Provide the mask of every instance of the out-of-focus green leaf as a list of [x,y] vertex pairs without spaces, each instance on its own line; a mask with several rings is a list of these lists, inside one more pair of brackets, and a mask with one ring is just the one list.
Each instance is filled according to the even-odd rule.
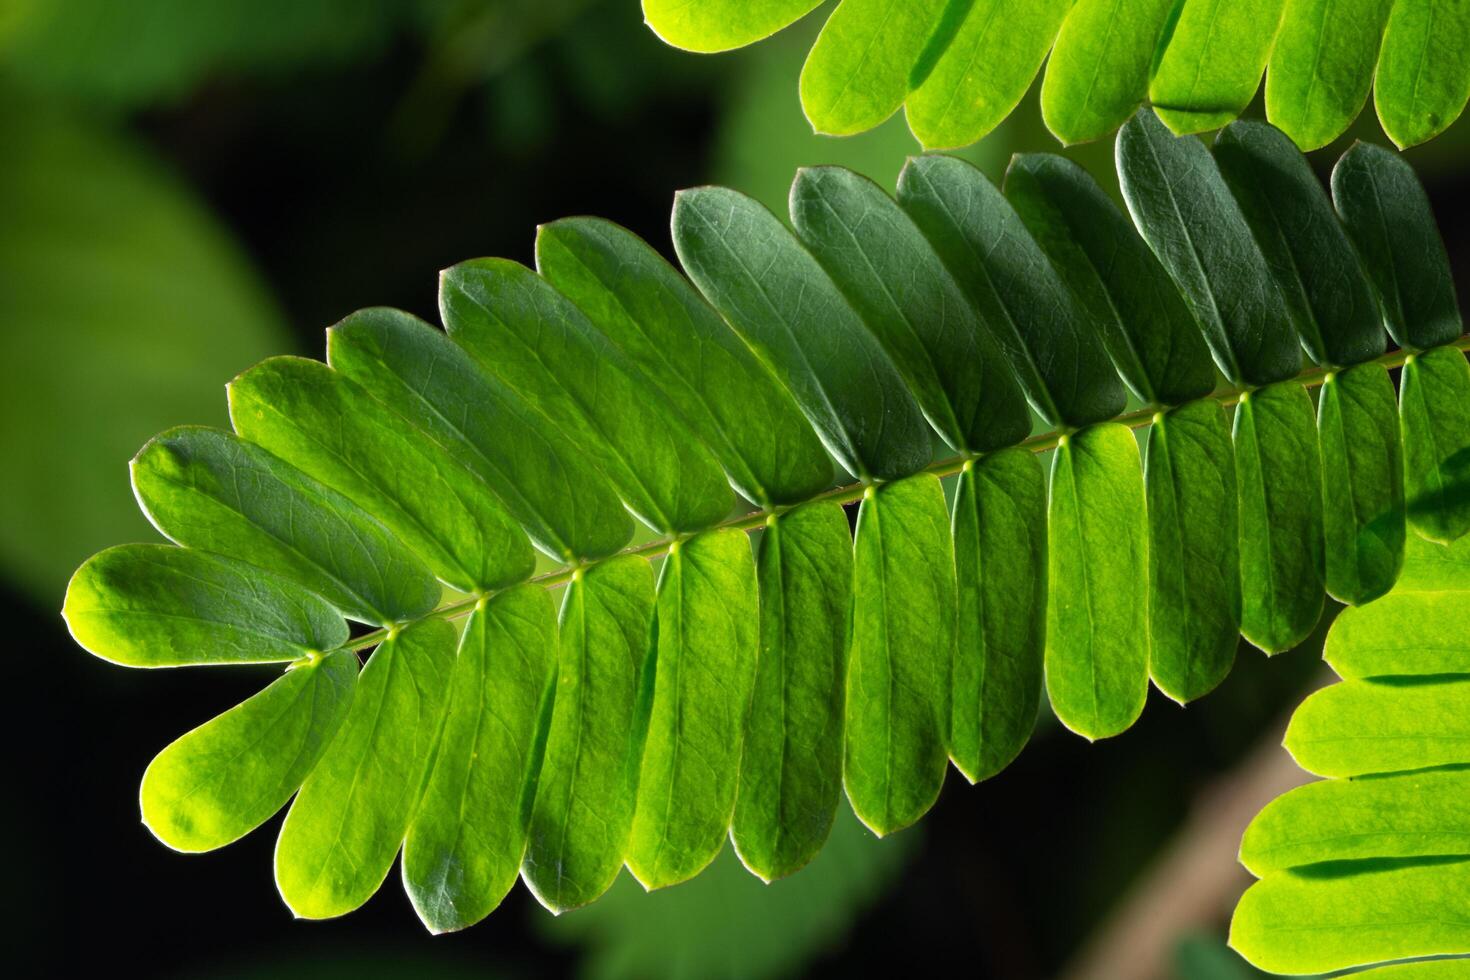
[[405,887],[424,925],[436,933],[466,928],[492,912],[516,881],[526,847],[527,820],[544,747],[544,731],[556,670],[557,639],[554,606],[546,589],[529,584],[479,601],[464,627],[448,687],[444,724],[431,774],[404,843],[402,870]]
[[155,757],[144,774],[140,794],[143,822],[162,842],[180,851],[210,851],[239,839],[275,814],[299,788],[329,745],[347,713],[353,697],[357,673],[356,657],[351,651],[341,651],[297,665],[257,695],[177,739]]
[[1148,96],[1149,79],[1159,39],[1177,5],[1173,0],[1078,0],[1067,16],[1051,53],[1041,92],[1041,106],[1046,126],[1065,144],[1101,139],[1126,121]]
[[1330,594],[1344,603],[1361,604],[1383,595],[1393,586],[1402,565],[1405,534],[1404,478],[1398,415],[1393,384],[1386,370],[1378,365],[1362,365],[1329,375],[1319,394],[1318,425],[1322,463],[1326,588]]
[[998,773],[1016,757],[1029,738],[1036,721],[1042,687],[1047,589],[1046,490],[1044,473],[1034,454],[1024,449],[1010,449],[967,462],[957,482],[952,517],[957,590],[956,647],[951,694],[950,758],[971,783]]
[[1392,0],[1286,0],[1281,28],[1270,56],[1266,79],[1265,100],[1268,118],[1306,152],[1325,146],[1345,131],[1362,109],[1373,81],[1383,28]]
[[132,462],[133,485],[141,507],[159,530],[181,545],[239,558],[277,573],[321,596],[351,618],[382,625],[421,616],[433,609],[443,592],[414,554],[357,505],[260,448],[227,432],[199,427],[181,427],[164,432],[150,441]]
[[906,112],[911,129],[925,148],[961,147],[978,141],[1006,118],[1022,99],[1052,47],[1073,0],[1031,0],[1020,5],[1003,0],[973,0],[967,3],[950,3],[946,10],[946,22],[960,9],[965,15],[949,36],[937,35],[930,43],[932,50],[943,50],[931,69],[922,58],[915,66],[915,75],[928,69],[926,76],[906,100]]
[[1470,679],[1459,678],[1445,681],[1407,683],[1395,681],[1349,680],[1312,694],[1292,716],[1284,744],[1301,767],[1318,775],[1339,777],[1417,769],[1464,762],[1464,743],[1470,739]]
[[[90,553],[113,541],[142,538],[148,531],[125,484],[117,478],[126,459],[153,433],[180,420],[224,423],[218,384],[258,359],[289,346],[280,317],[238,249],[200,203],[154,159],[127,140],[0,88],[0,293],[0,361],[7,365],[8,381],[0,387],[0,454],[43,465],[7,465],[0,505],[0,572],[49,608],[72,570]],[[28,3],[26,12],[46,17],[50,3]]]
[[[728,833],[734,808],[742,745],[759,647],[759,612],[754,562],[749,537],[742,531],[727,529],[706,532],[671,547],[659,579],[654,647],[643,670],[652,672],[652,700],[643,747],[636,803],[626,855],[627,868],[649,890],[676,884],[695,876],[721,851]],[[646,675],[640,683],[646,691],[651,681]]]
[[456,630],[442,619],[426,619],[392,635],[373,652],[361,674],[347,716],[320,761],[306,779],[283,824],[275,853],[276,881],[284,900],[297,916],[314,919],[335,917],[357,908],[379,888],[397,855],[420,797],[442,722],[444,698],[453,666]]
[[1046,685],[1055,715],[1065,726],[1091,740],[1111,736],[1127,729],[1142,711],[1148,689],[1147,552],[1143,478],[1138,446],[1128,427],[1108,422],[1064,437],[1054,454],[1050,483],[1049,524],[1049,590],[1045,661]]
[[1411,358],[1403,367],[1400,389],[1400,412],[1405,470],[1405,488],[1409,523],[1419,534],[1439,542],[1451,542],[1470,530],[1470,365],[1464,352],[1454,348],[1438,348]]
[[1175,701],[1187,702],[1208,693],[1226,677],[1234,661],[1240,627],[1241,601],[1236,474],[1229,427],[1222,405],[1207,398],[1156,415],[1148,434],[1145,469],[1149,538],[1148,561],[1149,672],[1156,686]]
[[634,806],[638,746],[633,736],[635,698],[653,623],[655,595],[652,571],[646,559],[628,555],[602,562],[568,584],[560,616],[561,642],[554,706],[530,824],[529,839],[522,871],[523,879],[541,903],[556,913],[590,903],[608,889],[622,867]]
[[835,503],[814,503],[768,519],[761,537],[758,570],[761,639],[731,834],[734,847],[747,868],[767,882],[791,874],[813,859],[827,838],[840,799],[848,621],[852,576],[852,544],[846,516]]
[[928,426],[898,372],[836,285],[779,219],[757,202],[730,189],[707,187],[678,193],[673,212],[674,244],[683,265],[696,284],[741,336],[768,361],[796,400],[830,452],[851,473],[859,477],[896,478],[913,473],[930,461]]
[[1439,134],[1459,116],[1470,96],[1470,46],[1465,43],[1470,34],[1470,7],[1461,0],[1396,0],[1389,14],[1376,69],[1375,107],[1384,130],[1400,148],[1421,143]]
[[1159,116],[1176,134],[1194,133],[1214,129],[1236,117],[1248,105],[1259,85],[1274,43],[1286,0],[1194,0],[1175,5],[1175,19],[1167,33],[1167,40],[1149,85],[1149,98]]
[[75,573],[67,591],[62,613],[75,640],[88,651],[111,662],[134,667],[290,662],[335,648],[348,640],[348,628],[341,616],[324,601],[289,582],[239,561],[203,552],[157,544],[119,545],[93,556]]
[[831,483],[833,466],[791,397],[686,280],[653,249],[626,229],[599,219],[573,217],[539,227],[536,246],[538,272],[570,298],[642,369],[644,383],[658,386],[719,460],[737,489],[750,500],[763,506],[803,501]]
[[858,518],[854,548],[853,606],[847,682],[844,783],[855,814],[873,831],[883,836],[911,825],[933,806],[941,788],[948,763],[946,743],[949,726],[949,686],[955,639],[955,584],[952,551],[943,491],[937,478],[924,474],[866,491]]
[[789,197],[793,223],[810,251],[825,268],[898,367],[934,429],[957,451],[989,450],[1018,443],[1030,432],[1031,417],[1015,378],[996,343],[921,232],[886,192],[864,177],[843,168],[821,167],[799,171]]
[[870,129],[894,114],[925,72],[924,60],[941,50],[946,38],[940,36],[931,48],[931,36],[955,31],[947,16],[948,0],[843,0],[826,22],[800,75],[801,102],[814,129],[821,134],[848,135]]

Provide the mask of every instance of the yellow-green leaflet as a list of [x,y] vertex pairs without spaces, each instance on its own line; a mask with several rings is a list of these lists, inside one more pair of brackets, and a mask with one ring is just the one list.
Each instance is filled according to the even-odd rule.
[[1046,684],[1055,715],[1065,726],[1090,740],[1111,736],[1127,729],[1142,711],[1148,689],[1147,558],[1143,478],[1139,451],[1132,432],[1122,425],[1107,423],[1086,428],[1063,439],[1055,451],[1050,480],[1049,527],[1049,578],[1045,662]]
[[667,43],[692,51],[713,52],[744,46],[778,31],[821,4],[824,0],[702,0],[698,3],[687,0],[643,0],[642,7],[646,23]]
[[760,645],[730,838],[744,866],[767,881],[793,873],[811,860],[827,839],[841,796],[843,726],[849,605],[852,593],[852,541],[843,508],[820,501],[768,519],[761,536],[757,572],[760,595]]
[[847,681],[844,783],[855,814],[874,832],[882,836],[913,824],[936,801],[946,773],[950,675],[954,647],[955,579],[943,490],[935,476],[920,475],[867,491],[862,502],[854,544],[853,608]]
[[449,681],[444,723],[432,771],[403,846],[402,871],[405,888],[424,924],[434,933],[466,928],[492,912],[517,879],[526,846],[528,821],[556,676],[557,640],[554,603],[544,587],[522,586],[479,602],[465,624]]
[[653,622],[655,598],[653,574],[646,559],[628,556],[611,559],[579,575],[567,587],[560,615],[561,643],[553,711],[531,819],[521,876],[541,903],[556,913],[589,903],[607,891],[623,865],[633,816],[639,745],[634,735],[634,704]]
[[454,627],[440,619],[425,619],[391,636],[373,652],[362,672],[348,714],[320,762],[307,777],[282,826],[275,853],[276,882],[284,901],[299,918],[330,918],[354,910],[374,894],[387,875],[403,841],[422,790],[442,722],[445,695],[453,665],[456,634]]
[[1326,145],[1343,132],[1362,109],[1372,86],[1383,27],[1393,0],[1286,0],[1282,24],[1267,68],[1265,96],[1267,114],[1273,124],[1290,137],[1301,149],[1309,151]]
[[144,774],[139,795],[143,821],[160,840],[179,851],[209,851],[237,840],[273,816],[298,789],[335,736],[352,702],[357,674],[356,656],[345,650],[295,666],[255,696],[175,740],[152,760]]
[[1282,16],[1285,0],[1192,0],[1176,3],[1173,23],[1166,29],[1165,44],[1149,85],[1149,98],[1160,119],[1177,134],[1202,132],[1224,125],[1245,109],[1260,84]]
[[1384,130],[1400,148],[1430,140],[1446,128],[1462,113],[1470,93],[1470,6],[1462,0],[1395,0],[1388,18],[1376,70],[1375,108]]
[[1104,137],[1126,121],[1146,98],[1155,49],[1176,5],[1174,0],[1076,0],[1060,31],[1048,62],[1041,93],[1041,108],[1046,125],[1065,145]]
[[1409,523],[1416,532],[1432,540],[1447,543],[1470,531],[1470,365],[1463,351],[1448,347],[1431,350],[1408,360],[1402,371],[1400,389],[1400,409]]

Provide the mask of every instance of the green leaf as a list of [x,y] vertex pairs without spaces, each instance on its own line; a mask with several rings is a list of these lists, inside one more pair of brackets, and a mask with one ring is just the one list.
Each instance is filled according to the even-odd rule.
[[374,893],[385,878],[400,847],[421,794],[441,726],[445,694],[453,664],[456,630],[443,620],[426,619],[393,634],[373,652],[358,679],[357,690],[339,732],[304,783],[283,824],[275,853],[276,882],[285,902],[299,918],[331,918],[356,909]]
[[761,537],[758,564],[760,647],[744,742],[731,838],[743,865],[766,882],[794,873],[812,860],[827,838],[840,798],[848,620],[852,578],[852,544],[846,514],[835,504],[813,503],[767,520]]
[[449,454],[355,383],[318,361],[276,356],[239,375],[228,387],[231,416],[237,433],[349,498],[385,525],[402,542],[423,557],[440,579],[460,591],[471,592],[504,587],[528,578],[536,562],[528,539],[482,482]]
[[1385,133],[1400,147],[1408,147],[1431,139],[1449,126],[1463,110],[1470,95],[1470,51],[1464,40],[1470,33],[1470,8],[1460,0],[1398,0],[1389,15],[1376,68],[1375,108]]
[[1470,853],[1470,770],[1453,769],[1406,773],[1353,780],[1323,780],[1297,788],[1273,800],[1253,820],[1243,836],[1240,852],[1241,863],[1259,878],[1269,872],[1330,861],[1419,857]]
[[164,535],[184,546],[230,555],[279,574],[321,596],[351,618],[383,625],[418,617],[434,609],[442,590],[411,552],[357,505],[259,448],[226,432],[200,427],[179,427],[158,435],[145,446],[130,464],[134,490],[148,517]]
[[180,851],[195,852],[212,850],[239,839],[273,816],[294,794],[322,756],[348,712],[357,678],[356,656],[348,650],[298,664],[250,699],[174,741],[153,759],[144,774],[140,794],[143,822],[162,842]]
[[1242,592],[1241,632],[1249,641],[1270,655],[1297,646],[1313,631],[1322,613],[1325,572],[1321,454],[1310,396],[1298,382],[1285,382],[1243,395],[1236,409],[1233,432],[1239,501],[1240,569]]
[[1400,389],[1400,411],[1409,524],[1420,534],[1438,542],[1451,542],[1470,530],[1470,366],[1463,351],[1448,347],[1435,349],[1409,359],[1403,367]]
[[1406,540],[1404,569],[1396,585],[1396,591],[1470,591],[1470,538],[1462,536],[1454,543],[1447,545],[1429,541],[1417,535],[1409,535]]
[[1139,230],[1176,282],[1203,329],[1217,364],[1233,382],[1260,385],[1289,378],[1301,368],[1301,352],[1286,307],[1264,255],[1210,153],[1196,137],[1174,137],[1153,114],[1143,109],[1121,129],[1116,146],[1118,173],[1124,198]]
[[923,62],[930,50],[942,50],[943,36],[932,49],[931,39],[941,27],[953,30],[946,15],[950,0],[843,0],[823,28],[803,68],[799,83],[802,105],[816,133],[847,135],[873,128],[895,112],[922,79]]
[[1365,963],[1427,955],[1470,952],[1470,926],[1464,922],[1464,910],[1470,903],[1470,860],[1438,858],[1414,863],[1386,863],[1358,873],[1310,872],[1306,870],[1272,875],[1252,885],[1241,899],[1232,923],[1230,943],[1256,965],[1280,973],[1317,973]]
[[930,461],[927,425],[896,369],[827,274],[779,219],[753,199],[724,188],[697,188],[676,195],[672,222],[675,248],[689,276],[740,335],[774,369],[836,460],[855,477],[889,479],[912,474]]
[[968,10],[926,77],[907,99],[907,117],[913,132],[925,148],[958,147],[976,142],[1007,117],[1021,101],[1055,41],[1073,0],[1034,0],[1019,5],[1002,0],[972,0],[966,3],[950,3],[946,20],[958,9]]
[[950,757],[969,781],[976,782],[998,773],[1017,756],[1029,738],[1037,718],[1043,680],[1047,585],[1046,490],[1044,473],[1034,454],[1024,449],[1009,449],[966,462],[955,491],[952,522],[957,587],[956,652],[952,675]]
[[1110,368],[1102,344],[1080,305],[1002,194],[977,168],[954,157],[926,156],[911,159],[900,176],[897,199],[932,244],[1010,360],[1033,407],[1052,424],[1080,426],[1110,418],[1122,410],[1126,395],[1117,376]]
[[1322,776],[1353,776],[1454,764],[1466,761],[1466,741],[1470,739],[1470,678],[1434,682],[1345,681],[1314,693],[1298,708],[1289,725],[1284,744],[1300,767]]
[[328,361],[335,370],[382,397],[389,406],[441,444],[465,468],[479,476],[542,551],[564,561],[603,558],[619,550],[633,534],[633,522],[609,483],[545,417],[527,407],[495,379],[482,373],[466,353],[441,331],[401,311],[380,308],[357,312],[328,330]]
[[662,398],[639,383],[639,373],[569,300],[524,266],[502,259],[480,259],[458,264],[441,275],[440,304],[448,334],[489,373],[546,416],[601,468],[630,508],[652,528],[666,533],[700,529],[725,517],[733,501],[722,471],[707,449],[666,411]]
[[1065,20],[1052,50],[1041,91],[1041,110],[1048,129],[1066,145],[1098,139],[1116,130],[1146,100],[1156,44],[1177,5],[1173,0],[1077,0]]
[[1326,588],[1333,597],[1345,603],[1361,604],[1381,596],[1393,586],[1402,565],[1405,534],[1404,474],[1394,386],[1385,368],[1367,364],[1328,375],[1319,395],[1318,424],[1322,463]]
[[698,0],[642,0],[643,14],[648,25],[666,43],[691,51],[711,53],[741,47],[771,35],[797,20],[821,4],[825,0]]
[[444,724],[431,774],[404,843],[402,866],[405,887],[423,923],[435,934],[471,926],[493,911],[516,881],[526,847],[528,816],[544,744],[544,720],[550,708],[557,652],[556,611],[546,589],[528,584],[478,602],[463,630],[448,687]]
[[1175,405],[1209,395],[1217,381],[1207,347],[1188,306],[1158,260],[1121,211],[1083,168],[1062,157],[1050,154],[1018,154],[1006,171],[1005,194],[1066,285],[1074,292],[1099,330],[1113,365],[1132,391],[1147,404]]
[[1393,964],[1355,973],[1355,977],[1371,977],[1375,980],[1443,980],[1447,978],[1452,980],[1463,975],[1465,965],[1460,957],[1436,960],[1428,960]]
[[1372,292],[1351,242],[1336,217],[1330,200],[1304,156],[1284,133],[1264,123],[1238,120],[1220,132],[1214,144],[1214,158],[1265,256],[1306,351],[1319,365],[1344,366],[1365,362],[1383,353],[1386,339]]
[[955,585],[953,559],[943,491],[936,477],[925,474],[865,491],[857,523],[854,551],[853,604],[847,680],[844,783],[855,814],[880,837],[912,825],[934,804],[943,783],[948,760],[946,744],[949,722],[949,685],[955,640]]
[[560,615],[561,643],[554,705],[532,813],[522,877],[540,903],[556,913],[589,903],[606,891],[621,870],[633,815],[638,746],[632,736],[634,704],[654,616],[655,594],[651,567],[642,557],[616,557],[577,574],[567,588]]
[[1384,324],[1400,348],[1423,350],[1451,342],[1464,332],[1449,261],[1425,193],[1411,167],[1397,153],[1369,144],[1357,143],[1339,159],[1332,172],[1331,187],[1334,204],[1363,261],[1363,266],[1377,289]]
[[1182,704],[1206,694],[1223,680],[1234,662],[1240,627],[1241,597],[1235,460],[1224,407],[1209,398],[1156,415],[1148,434],[1145,463],[1149,565],[1148,586],[1149,672],[1157,688]]
[[626,857],[629,870],[647,890],[675,884],[697,875],[720,852],[729,831],[735,803],[742,745],[759,647],[759,613],[754,562],[748,537],[742,531],[726,529],[704,533],[672,546],[660,575],[654,650],[643,671],[653,671],[651,712],[644,741],[636,803]]
[[690,428],[711,449],[740,493],[761,506],[802,501],[831,484],[832,466],[822,447],[790,396],[685,279],[641,239],[617,225],[598,219],[573,217],[539,227],[536,248],[538,272],[573,301],[642,371],[644,383],[656,386],[675,405]]
[[92,557],[72,576],[62,612],[73,638],[88,651],[118,665],[137,667],[292,662],[338,647],[348,640],[348,628],[339,614],[324,601],[285,580],[234,559],[160,544],[117,545]]
[[893,360],[934,429],[956,450],[988,450],[1020,442],[1030,432],[1031,418],[1019,388],[993,337],[979,322],[973,309],[930,245],[901,208],[876,184],[849,170],[832,166],[799,170],[790,195],[792,221],[810,251],[825,268]]
[[1372,85],[1382,30],[1393,0],[1286,0],[1282,23],[1268,64],[1265,94],[1266,111],[1270,121],[1306,152],[1323,147],[1343,133],[1362,110]]
[[1063,725],[1090,740],[1112,736],[1128,728],[1142,711],[1148,688],[1147,557],[1143,478],[1138,446],[1130,429],[1110,422],[1063,437],[1054,454],[1050,482],[1049,521],[1049,585],[1045,661],[1046,686],[1054,712]]
[[1218,128],[1240,114],[1250,102],[1260,84],[1281,21],[1285,0],[1195,0],[1176,5],[1177,13],[1150,82],[1149,97],[1160,119],[1179,135]]

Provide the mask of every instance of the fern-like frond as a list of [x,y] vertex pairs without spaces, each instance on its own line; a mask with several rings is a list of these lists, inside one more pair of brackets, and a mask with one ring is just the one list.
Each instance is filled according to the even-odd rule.
[[[1028,740],[1044,688],[1061,722],[1090,739],[1121,733],[1141,712],[1150,681],[1179,702],[1204,695],[1228,673],[1241,633],[1268,653],[1296,645],[1316,626],[1326,592],[1353,604],[1387,593],[1398,575],[1408,526],[1446,540],[1470,527],[1470,366],[1443,248],[1414,175],[1394,153],[1359,145],[1337,165],[1331,201],[1289,139],[1264,124],[1235,123],[1211,150],[1141,112],[1120,134],[1117,159],[1131,222],[1081,169],[1055,156],[1017,157],[1001,190],[968,164],[940,156],[913,159],[893,196],[847,170],[802,171],[792,189],[792,228],[739,192],[702,187],[677,196],[672,231],[687,278],[631,233],[598,219],[566,219],[539,230],[536,271],[502,260],[472,260],[444,272],[439,289],[445,332],[392,309],[360,311],[329,330],[327,363],[278,357],[246,371],[228,387],[234,432],[185,426],[156,436],[131,463],[134,489],[150,520],[178,546],[126,545],[95,556],[74,575],[63,612],[78,643],[132,667],[281,662],[288,672],[262,693],[165,749],[144,777],[144,822],[169,846],[204,851],[247,834],[295,795],[276,853],[276,878],[289,907],[307,918],[346,913],[377,890],[401,848],[405,887],[431,930],[461,929],[490,913],[518,877],[553,911],[593,902],[626,866],[649,889],[692,878],[732,839],[745,866],[766,880],[796,872],[822,847],[844,791],[856,814],[879,835],[913,824],[934,804],[951,763],[973,781],[1002,770]],[[1388,368],[1404,368],[1398,406]],[[858,504],[853,536],[842,505]]]
[[[800,74],[801,101],[815,130],[841,136],[874,128],[902,106],[914,134],[925,147],[960,147],[978,141],[1011,113],[1046,63],[1040,101],[1046,126],[1065,144],[1093,140],[1114,132],[1140,104],[1151,104],[1173,131],[1184,134],[1215,129],[1234,119],[1252,101],[1264,73],[1268,117],[1304,149],[1320,148],[1341,135],[1360,112],[1372,87],[1377,115],[1386,133],[1402,148],[1432,139],[1457,119],[1470,96],[1470,4],[1448,0],[841,0],[829,17]],[[818,0],[642,0],[646,21],[668,44],[706,53],[745,46],[781,30],[821,5]]]

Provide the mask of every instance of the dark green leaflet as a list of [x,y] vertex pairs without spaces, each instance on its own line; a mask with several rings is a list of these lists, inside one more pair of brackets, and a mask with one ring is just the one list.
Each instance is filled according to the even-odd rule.
[[351,618],[383,625],[424,615],[436,605],[442,590],[415,556],[379,523],[346,498],[257,447],[226,432],[200,427],[180,427],[155,436],[131,463],[133,485],[141,505],[156,528],[181,545],[233,556],[277,573],[318,594]]
[[1454,769],[1396,774],[1372,779],[1319,781],[1295,789],[1274,800],[1256,816],[1243,837],[1240,854],[1241,862],[1255,875],[1326,861],[1429,856],[1470,852],[1470,770]]
[[1120,130],[1116,150],[1119,179],[1127,205],[1144,238],[1174,278],[1198,320],[1220,369],[1235,383],[1260,385],[1293,377],[1301,366],[1301,353],[1282,294],[1240,208],[1205,145],[1194,137],[1174,137],[1152,113],[1143,109]]
[[1234,661],[1240,628],[1241,595],[1235,462],[1225,409],[1214,400],[1201,400],[1156,415],[1148,434],[1145,465],[1146,509],[1149,534],[1149,671],[1156,686],[1175,701],[1188,702],[1212,690],[1228,673]]
[[1402,565],[1405,536],[1404,480],[1397,409],[1393,384],[1386,370],[1376,365],[1364,365],[1328,375],[1319,395],[1318,424],[1322,463],[1326,588],[1333,597],[1348,604],[1361,604],[1381,596],[1393,586]]
[[540,226],[536,239],[537,271],[578,305],[591,321],[642,369],[644,382],[659,387],[722,464],[736,488],[751,501],[764,506],[805,500],[831,483],[833,467],[793,400],[681,274],[637,236],[615,224],[594,218],[571,218]]
[[959,147],[975,142],[1006,118],[1025,95],[1054,42],[1073,0],[1034,0],[1020,5],[1001,0],[973,0],[949,3],[945,15],[964,10],[963,19],[941,48],[932,37],[928,50],[943,50],[926,79],[906,99],[906,112],[911,129],[926,148]]
[[1084,169],[1063,157],[1047,154],[1014,155],[1006,173],[1005,194],[1065,283],[1074,291],[1099,329],[1114,366],[1133,392],[1147,404],[1175,405],[1208,395],[1215,388],[1216,376],[1207,347],[1190,310],[1158,260],[1126,218]]
[[1425,193],[1411,167],[1396,153],[1371,144],[1357,143],[1339,159],[1332,172],[1331,187],[1334,204],[1363,261],[1363,267],[1377,288],[1384,323],[1398,346],[1412,350],[1423,350],[1448,343],[1461,335],[1463,328],[1448,258]]
[[684,191],[676,196],[672,221],[675,249],[692,280],[734,328],[775,370],[838,463],[855,476],[891,479],[911,474],[929,462],[928,426],[897,371],[830,278],[781,221],[755,200],[728,189],[711,187]]
[[1055,425],[1081,426],[1113,417],[1124,408],[1125,394],[1116,373],[1110,370],[1101,340],[1086,322],[1086,314],[1000,191],[974,166],[952,157],[924,156],[910,159],[899,179],[898,200],[931,243],[1004,349],[1036,411]]
[[1265,92],[1266,111],[1269,119],[1305,151],[1323,147],[1343,132],[1362,109],[1372,84],[1384,24],[1392,0],[1287,0],[1285,17],[1268,65]]
[[276,881],[285,902],[299,918],[332,918],[357,908],[375,892],[385,878],[402,843],[423,787],[442,722],[444,698],[453,665],[456,629],[442,620],[428,618],[395,633],[374,651],[360,675],[348,714],[320,761],[306,779],[283,824],[275,853]]
[[759,613],[754,563],[749,536],[738,530],[709,531],[672,546],[663,566],[658,587],[656,647],[644,671],[653,670],[651,711],[643,745],[637,799],[626,857],[628,869],[648,890],[678,883],[696,875],[720,852],[729,830],[735,802],[741,751],[759,647]]
[[1177,133],[1203,132],[1224,125],[1245,109],[1260,84],[1286,0],[1195,0],[1176,4],[1177,14],[1150,82],[1149,98],[1162,120]]
[[1464,41],[1470,34],[1470,8],[1460,0],[1402,0],[1393,4],[1386,26],[1376,72],[1375,106],[1385,131],[1400,147],[1418,144],[1442,132],[1459,116],[1470,96],[1470,48]]
[[1154,52],[1171,11],[1176,7],[1174,0],[1077,0],[1064,22],[1049,60],[1041,92],[1041,108],[1046,125],[1063,143],[1070,144],[1102,138],[1122,124],[1147,97]]
[[800,170],[791,190],[791,219],[808,248],[828,272],[895,363],[935,430],[956,450],[988,450],[1014,444],[1030,433],[1031,419],[1021,392],[997,345],[923,235],[893,199],[867,178],[835,166]]
[[638,747],[633,737],[634,702],[653,620],[655,599],[653,574],[646,559],[628,556],[611,559],[577,575],[567,587],[560,616],[561,645],[554,705],[530,823],[528,843],[521,876],[542,904],[556,913],[587,904],[605,892],[621,870],[633,815]]
[[855,814],[876,834],[885,835],[915,823],[936,801],[947,769],[946,741],[949,724],[949,683],[954,646],[955,582],[943,491],[937,478],[924,474],[866,491],[859,514],[854,545],[853,607],[847,680],[844,783]]
[[1463,677],[1436,683],[1402,683],[1368,680],[1345,681],[1314,693],[1298,708],[1289,725],[1284,744],[1302,769],[1324,776],[1346,777],[1464,763],[1466,741],[1470,739],[1470,678]]
[[[275,357],[256,365],[233,380],[228,389],[232,422],[240,435],[346,496],[382,522],[400,540],[426,560],[439,578],[462,592],[506,587],[530,576],[535,559],[528,539],[482,482],[412,424],[389,411],[366,390],[320,362],[296,357]],[[382,466],[383,459],[394,459],[393,466]]]
[[349,639],[347,625],[333,607],[290,582],[233,559],[163,544],[118,545],[93,556],[75,573],[69,585],[62,613],[74,638],[82,647],[116,664],[138,667],[287,662],[338,647]]
[[479,601],[465,624],[448,687],[444,724],[433,769],[404,843],[402,866],[405,888],[425,925],[434,933],[466,928],[492,912],[517,879],[527,842],[527,822],[544,735],[541,729],[550,705],[557,658],[556,612],[548,590],[528,584]]
[[1323,365],[1344,366],[1360,363],[1384,353],[1386,339],[1375,300],[1355,250],[1337,217],[1324,189],[1304,157],[1285,134],[1262,122],[1237,121],[1221,131],[1214,144],[1214,157],[1273,272],[1303,345],[1314,361]]
[[143,822],[164,843],[181,851],[207,851],[233,842],[265,822],[283,806],[315,766],[338,729],[352,701],[357,674],[356,658],[351,652],[341,651],[295,666],[260,693],[174,741],[155,757],[144,774],[140,795]]
[[1325,570],[1321,460],[1310,396],[1298,382],[1284,382],[1242,396],[1235,413],[1233,435],[1236,458],[1240,537],[1240,571],[1242,590],[1241,634],[1269,655],[1292,648],[1311,633],[1322,613]]
[[599,466],[629,506],[654,529],[666,532],[697,530],[725,517],[733,501],[722,471],[710,453],[665,411],[664,400],[638,383],[639,372],[572,303],[529,269],[508,260],[482,259],[459,264],[441,274],[441,312],[449,334],[491,375],[498,378],[530,405],[546,415],[583,452]]
[[1450,542],[1470,530],[1470,366],[1464,353],[1454,348],[1438,348],[1409,359],[1403,367],[1400,389],[1400,411],[1405,469],[1405,491],[1410,525],[1421,535],[1440,542]]
[[956,650],[952,674],[949,755],[966,779],[975,782],[999,772],[1016,757],[1032,733],[1040,703],[1045,640],[1047,581],[1046,501],[1045,475],[1034,453],[1013,448],[967,462],[958,479],[951,522],[957,583]]
[[1108,423],[1087,428],[1064,438],[1055,452],[1050,481],[1049,526],[1049,579],[1045,663],[1046,684],[1054,712],[1065,726],[1091,740],[1115,735],[1129,727],[1142,711],[1148,689],[1147,569],[1147,534],[1144,519],[1144,488],[1139,451],[1132,432],[1120,424]]
[[438,329],[402,311],[380,308],[357,312],[328,330],[328,359],[333,368],[382,397],[386,403],[440,443],[464,467],[480,477],[541,550],[563,561],[603,558],[621,548],[634,532],[631,518],[608,482],[544,416],[529,408],[493,378],[480,371],[466,353]]
[[812,859],[828,837],[841,792],[846,640],[852,579],[852,544],[846,516],[837,504],[813,503],[768,519],[761,536],[758,562],[760,647],[740,767],[740,779],[731,832],[735,848],[745,866],[766,881],[792,874]]

